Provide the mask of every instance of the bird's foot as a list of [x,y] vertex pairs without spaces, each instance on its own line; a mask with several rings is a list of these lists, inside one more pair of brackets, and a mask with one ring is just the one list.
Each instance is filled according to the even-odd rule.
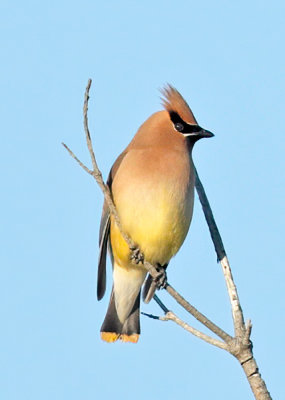
[[142,265],[144,260],[144,256],[141,252],[140,249],[135,247],[136,248],[131,249],[131,253],[130,258],[132,262],[132,263],[137,265],[141,263]]
[[157,273],[156,277],[153,278],[153,282],[154,282],[158,290],[166,287],[167,282],[167,278],[166,269],[165,267],[160,265],[161,264],[158,264],[155,266]]

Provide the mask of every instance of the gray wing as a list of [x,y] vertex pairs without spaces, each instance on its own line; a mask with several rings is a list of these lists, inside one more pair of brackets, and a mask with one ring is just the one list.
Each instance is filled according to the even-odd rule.
[[[110,254],[112,263],[113,263],[113,258],[112,251],[109,238],[110,232],[110,213],[109,208],[106,202],[104,202],[101,220],[100,226],[99,239],[99,253],[98,268],[97,291],[97,299],[100,300],[102,299],[105,293],[106,287],[106,266],[107,248],[109,247]],[[117,159],[112,167],[108,177],[107,183],[112,193],[112,183],[115,175],[119,167],[121,162],[126,154],[125,150]]]
[[102,299],[105,293],[106,287],[106,265],[107,247],[109,239],[110,227],[110,213],[107,205],[104,202],[104,205],[101,219],[99,239],[99,252],[98,267],[97,290],[97,299],[100,300]]

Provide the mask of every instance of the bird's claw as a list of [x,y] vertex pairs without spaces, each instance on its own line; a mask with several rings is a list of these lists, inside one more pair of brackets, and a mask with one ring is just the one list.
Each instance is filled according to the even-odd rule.
[[167,281],[167,276],[166,271],[164,267],[158,264],[157,263],[156,268],[157,273],[156,277],[153,278],[153,280],[157,288],[157,289],[161,289],[166,287]]
[[144,257],[142,253],[141,253],[139,248],[133,248],[131,252],[130,258],[133,264],[137,264],[143,263],[144,259]]

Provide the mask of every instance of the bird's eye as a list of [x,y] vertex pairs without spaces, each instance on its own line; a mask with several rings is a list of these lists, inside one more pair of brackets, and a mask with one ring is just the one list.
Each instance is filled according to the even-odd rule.
[[184,129],[184,125],[180,122],[178,122],[174,124],[175,129],[179,132],[182,132]]

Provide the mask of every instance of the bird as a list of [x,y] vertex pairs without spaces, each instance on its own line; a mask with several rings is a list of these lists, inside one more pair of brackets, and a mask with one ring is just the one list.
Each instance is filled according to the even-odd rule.
[[[192,111],[183,97],[172,85],[168,84],[161,90],[163,110],[154,113],[142,124],[129,144],[116,160],[110,171],[107,182],[123,230],[132,240],[148,262],[165,270],[170,260],[178,252],[188,232],[193,213],[195,172],[192,156],[193,145],[200,139],[213,137],[213,133],[199,126]],[[132,253],[105,201],[103,207],[99,236],[99,251],[97,293],[98,301],[103,298],[106,288],[106,265],[107,251],[109,251],[113,269],[113,285],[110,300],[105,318],[100,331],[102,340],[110,343],[119,340],[126,342],[137,343],[140,335],[140,301],[142,285],[145,281],[144,296],[148,302],[154,293],[151,276],[146,279],[147,271],[143,264],[132,262]]]

